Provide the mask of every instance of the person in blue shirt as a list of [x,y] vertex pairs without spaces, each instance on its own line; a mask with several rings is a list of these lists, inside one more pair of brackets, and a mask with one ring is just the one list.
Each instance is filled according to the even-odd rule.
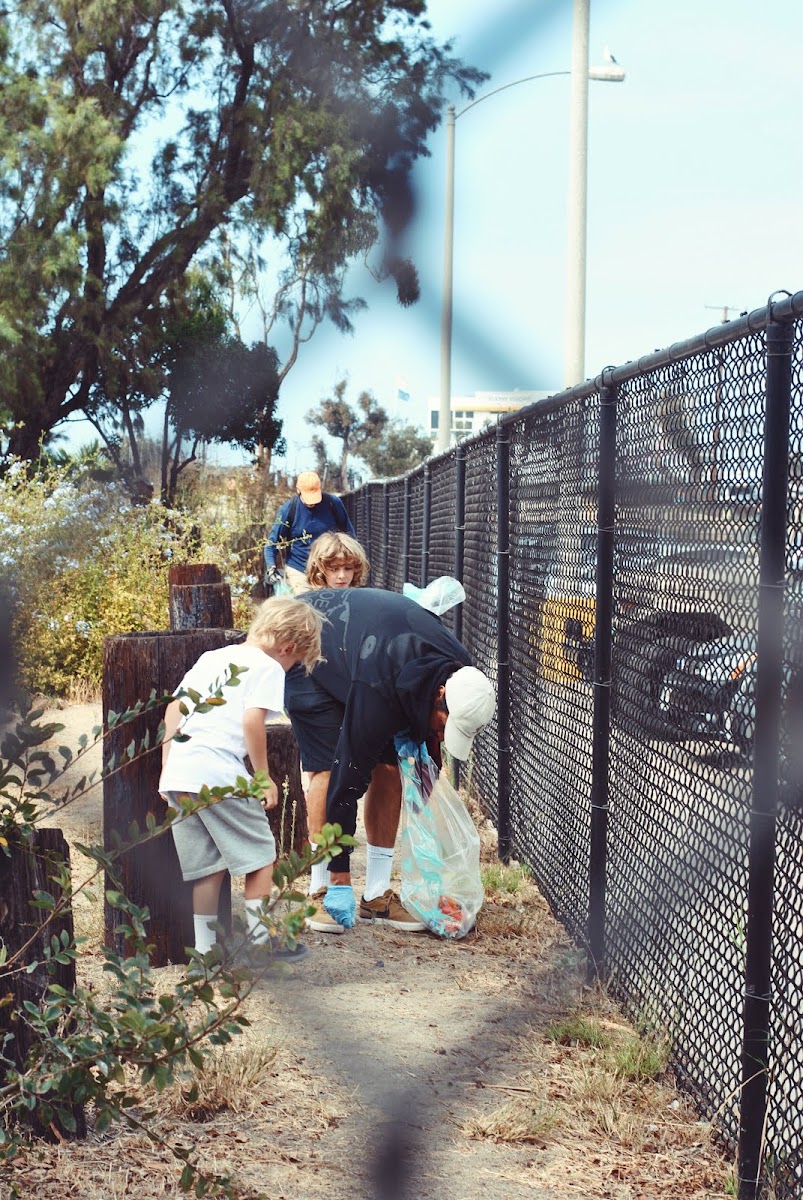
[[337,496],[323,492],[319,476],[313,470],[299,474],[296,483],[296,495],[280,506],[265,547],[266,583],[274,587],[282,581],[282,573],[276,561],[277,549],[283,551],[285,561],[284,580],[294,595],[309,588],[305,575],[308,556],[313,541],[324,532],[335,531],[356,537],[355,531],[342,502]]

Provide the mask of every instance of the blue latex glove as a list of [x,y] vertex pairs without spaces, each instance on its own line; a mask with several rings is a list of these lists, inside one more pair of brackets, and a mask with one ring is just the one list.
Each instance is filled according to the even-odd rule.
[[355,925],[356,905],[354,891],[350,885],[329,885],[324,898],[324,907],[333,919],[346,928],[351,928]]

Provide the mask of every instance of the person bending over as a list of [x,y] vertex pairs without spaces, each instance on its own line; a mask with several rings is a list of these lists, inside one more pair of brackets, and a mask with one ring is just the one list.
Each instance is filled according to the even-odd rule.
[[315,866],[311,891],[316,910],[307,925],[315,931],[341,934],[358,918],[413,932],[425,928],[406,910],[390,887],[393,853],[400,816],[401,790],[394,735],[406,735],[419,744],[435,738],[455,759],[466,760],[476,734],[492,719],[496,703],[490,680],[472,664],[468,652],[435,615],[401,594],[366,588],[326,589],[309,591],[299,598],[326,618],[322,631],[321,660],[308,675],[294,667],[286,676],[285,703],[300,750],[303,770],[310,774],[307,804],[310,834],[318,832],[325,822],[338,823],[346,834],[355,833],[358,799],[363,796],[367,843],[365,889],[357,914],[350,872],[350,850],[344,850],[328,864]]

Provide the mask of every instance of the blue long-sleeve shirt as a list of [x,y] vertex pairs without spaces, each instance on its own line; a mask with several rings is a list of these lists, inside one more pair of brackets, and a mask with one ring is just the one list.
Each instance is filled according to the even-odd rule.
[[279,509],[264,550],[266,570],[276,566],[276,545],[285,546],[285,563],[301,572],[305,571],[311,543],[324,532],[337,531],[356,537],[354,529],[342,502],[337,496],[324,492],[319,503],[309,508],[298,495],[285,502]]

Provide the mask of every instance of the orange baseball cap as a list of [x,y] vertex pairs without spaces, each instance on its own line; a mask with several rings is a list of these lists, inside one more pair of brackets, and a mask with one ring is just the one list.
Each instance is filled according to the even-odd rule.
[[307,505],[312,506],[318,503],[322,500],[322,490],[321,481],[317,473],[310,471],[300,473],[296,482],[296,488],[303,503]]

